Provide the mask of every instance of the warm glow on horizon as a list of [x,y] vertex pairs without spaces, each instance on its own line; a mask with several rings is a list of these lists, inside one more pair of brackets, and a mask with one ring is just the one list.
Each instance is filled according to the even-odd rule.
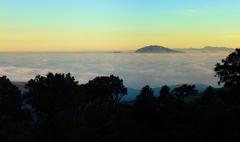
[[19,1],[15,0],[11,1],[3,0],[0,4],[0,52],[6,52],[51,51],[125,51],[134,50],[147,45],[160,45],[172,48],[200,48],[208,45],[235,48],[240,48],[240,21],[239,17],[240,13],[240,2],[236,0],[229,1],[227,0],[219,1],[215,0],[211,1],[205,0],[198,2],[191,0],[184,2],[181,0],[170,0],[167,2],[164,0],[144,0],[140,2],[135,0],[131,1],[123,0],[124,1],[106,0],[100,2],[96,0],[90,2],[70,0],[50,1],[44,0],[36,2],[28,0]]

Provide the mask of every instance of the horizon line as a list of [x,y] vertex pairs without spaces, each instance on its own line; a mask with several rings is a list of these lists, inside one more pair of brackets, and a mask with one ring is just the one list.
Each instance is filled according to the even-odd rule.
[[[26,51],[22,51],[18,50],[14,51],[1,51],[0,49],[0,53],[110,53],[114,52],[118,53],[118,52],[122,53],[133,52],[141,48],[136,48],[138,49],[122,50],[59,50],[53,51],[55,50],[46,51],[44,50],[40,51],[42,50],[36,51],[32,50]],[[196,47],[189,47],[183,48],[185,47],[179,48],[174,48],[163,46],[164,47],[171,49],[177,50],[181,50],[196,49],[204,49],[206,47],[212,47],[222,49],[220,48],[233,49],[237,49],[240,47],[233,47],[217,46],[212,46]],[[160,45],[155,45],[158,46]]]

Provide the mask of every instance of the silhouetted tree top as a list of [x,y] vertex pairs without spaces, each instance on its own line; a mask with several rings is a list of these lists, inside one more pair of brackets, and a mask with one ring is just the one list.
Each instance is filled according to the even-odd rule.
[[154,89],[150,88],[150,86],[146,86],[141,89],[143,90],[141,90],[139,95],[137,96],[136,101],[137,102],[151,101],[155,99],[153,90]]
[[210,86],[204,91],[204,95],[208,96],[209,95],[213,95],[214,91],[214,88],[211,86]]
[[39,75],[35,77],[37,78],[30,80],[26,85],[27,90],[28,88],[28,99],[34,109],[38,112],[51,113],[59,110],[63,110],[63,109],[71,106],[74,105],[75,99],[78,94],[78,82],[72,77],[70,73],[66,74],[57,74],[50,73],[45,76],[41,76]]
[[160,96],[162,97],[166,97],[170,95],[170,88],[166,85],[162,87],[160,91]]
[[217,102],[216,98],[217,99],[215,96],[215,91],[213,87],[209,86],[203,93],[203,95],[201,99],[201,103],[206,104],[204,105],[209,104],[207,105],[212,104],[214,103],[212,102]]
[[124,86],[123,81],[123,80],[116,76],[111,75],[109,76],[96,77],[95,79],[91,80],[86,84],[82,86],[85,90],[87,97],[90,101],[98,101],[103,102],[116,104],[120,102],[121,98],[125,95],[127,95],[127,88]]
[[229,55],[228,56],[225,60],[224,58],[221,63],[217,63],[215,68],[216,76],[220,78],[219,82],[218,82],[219,84],[223,83],[225,87],[233,87],[240,86],[240,49],[236,49],[234,52]]
[[14,85],[11,82],[6,76],[2,76],[4,77],[0,77],[0,112],[14,112],[19,110],[21,106],[21,93],[19,89]]
[[172,91],[172,94],[178,98],[183,98],[187,96],[191,96],[196,95],[197,91],[198,92],[195,88],[195,85],[191,85],[185,84],[181,86],[176,88]]
[[[232,141],[240,139],[239,133],[240,131],[239,115],[240,109],[240,97],[238,88],[216,88],[208,87],[202,96],[187,97],[198,94],[194,85],[185,84],[175,88],[171,93],[168,86],[163,86],[160,92],[161,95],[159,99],[155,99],[153,89],[148,86],[143,87],[134,104],[130,103],[120,102],[121,97],[127,94],[127,90],[120,78],[112,75],[110,76],[97,77],[86,84],[81,85],[69,74],[56,74],[50,73],[45,76],[38,76],[28,82],[26,86],[27,90],[24,102],[28,101],[30,104],[25,107],[20,98],[20,91],[10,81],[7,77],[0,77],[0,142],[25,141],[48,142],[89,141],[105,141],[128,142],[136,141],[140,142],[153,141],[181,141],[185,140],[196,141],[202,141],[206,140],[213,141]],[[33,107],[29,111],[22,108]]]
[[136,110],[139,113],[144,115],[148,115],[154,112],[155,112],[157,103],[156,98],[154,96],[154,92],[152,88],[149,87],[151,86],[146,86],[145,87],[144,86],[140,92],[140,93],[136,98],[135,104]]

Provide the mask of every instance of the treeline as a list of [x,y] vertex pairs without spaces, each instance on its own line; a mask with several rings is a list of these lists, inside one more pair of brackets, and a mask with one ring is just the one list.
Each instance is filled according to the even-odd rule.
[[121,98],[127,94],[127,89],[124,85],[122,79],[113,75],[109,76],[97,77],[85,84],[80,85],[71,74],[56,74],[50,73],[45,76],[38,76],[28,81],[25,87],[27,91],[23,93],[5,76],[0,77],[0,142],[34,142],[73,142],[77,141],[90,142],[144,142],[148,141],[152,142],[157,141],[192,141],[196,142],[205,141],[233,141],[240,140],[240,49],[236,50],[220,63],[216,64],[215,70],[217,75],[220,79],[219,83],[223,83],[224,87],[220,89],[215,89],[209,86],[200,97],[197,92],[194,85],[186,84],[176,88],[171,91],[167,85],[163,86],[159,93],[158,97],[154,96],[152,88],[148,86],[143,87],[140,93],[136,98],[135,102],[129,103],[121,101]]

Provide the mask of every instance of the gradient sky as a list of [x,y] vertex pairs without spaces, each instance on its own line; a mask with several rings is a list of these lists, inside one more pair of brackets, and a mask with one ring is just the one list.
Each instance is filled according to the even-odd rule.
[[146,45],[153,44],[157,44],[173,48],[198,48],[206,45],[234,47],[240,47],[240,0],[145,0],[37,0],[0,0],[0,51],[78,51],[133,50]]

